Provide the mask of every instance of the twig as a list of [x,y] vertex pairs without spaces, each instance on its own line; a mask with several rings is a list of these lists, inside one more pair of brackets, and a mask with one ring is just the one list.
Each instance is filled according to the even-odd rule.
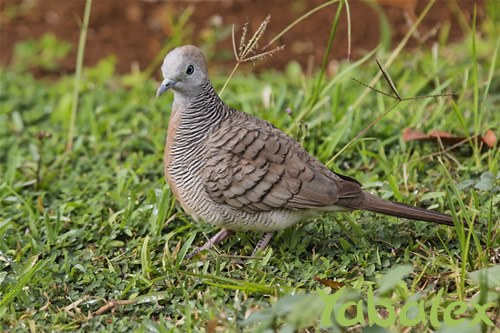
[[244,62],[258,60],[262,59],[267,56],[271,56],[275,53],[284,49],[284,45],[280,46],[279,46],[272,50],[257,54],[249,58],[247,58],[241,61],[242,62]]
[[[241,55],[245,46],[246,34],[247,34],[249,22],[247,17],[245,20],[245,22],[242,29],[242,35],[240,39],[239,52]],[[237,59],[239,58],[238,56]],[[234,41],[233,42],[234,44]]]
[[[446,152],[447,152],[456,148],[471,140],[475,139],[481,135],[477,134],[476,135],[466,138],[463,140],[449,147],[442,152]],[[442,154],[441,153],[441,152],[436,152],[421,157],[413,160],[408,161],[408,163],[412,163],[415,162],[431,157]]]
[[397,100],[398,98],[392,95],[377,89],[366,84],[354,78],[351,78],[351,79],[359,84],[364,86],[378,93],[386,96]]
[[[233,30],[232,40],[233,44],[233,50],[235,53],[235,57],[237,62],[230,75],[224,84],[219,94],[222,95],[222,94],[235,72],[241,62],[248,61],[258,60],[266,56],[271,56],[276,52],[282,50],[285,46],[279,46],[273,50],[259,54],[254,55],[253,57],[247,58],[245,57],[250,53],[256,53],[255,51],[258,47],[258,40],[263,34],[267,25],[271,19],[269,14],[259,28],[247,44],[245,43],[248,26],[248,17],[242,29],[242,34],[239,47],[239,54],[236,53],[236,46],[233,26]],[[351,35],[350,14],[348,4],[348,0],[331,0],[316,7],[304,14],[289,25],[277,35],[267,44],[261,49],[261,52],[265,50],[296,25],[309,16],[323,8],[337,2],[339,2],[346,5],[347,10],[348,30],[348,60],[351,52]]]
[[393,91],[395,95],[396,95],[398,100],[402,100],[402,99],[397,90],[392,80],[389,75],[383,67],[379,60],[377,59],[376,58],[376,62],[378,66],[384,77]]
[[71,303],[71,304],[65,307],[64,310],[65,312],[69,312],[72,309],[76,309],[78,305],[89,298],[91,296],[86,295],[81,299]]
[[[262,37],[270,21],[271,17],[269,14],[261,24],[257,30],[247,43],[245,43],[248,26],[248,19],[246,19],[245,23],[242,29],[242,35],[240,39],[239,52],[237,52],[236,47],[234,24],[232,30],[232,35],[233,51],[235,56],[236,62],[235,66],[232,71],[218,95],[222,95],[223,92],[239,66],[243,62],[259,60],[267,56],[272,56],[276,52],[282,50],[285,46],[279,46],[272,50],[264,52],[259,53],[255,52],[259,45],[258,44],[259,39]],[[255,54],[252,56],[248,57],[249,54]]]
[[239,61],[239,59],[238,54],[236,50],[235,35],[235,28],[233,23],[232,28],[232,41],[234,54],[237,61]]
[[94,315],[98,315],[102,314],[107,311],[111,309],[112,310],[117,307],[121,305],[127,305],[136,304],[137,302],[137,300],[111,300],[109,301],[95,312],[94,311]]
[[[415,23],[410,29],[395,49],[394,49],[385,63],[386,67],[390,66],[400,52],[404,47],[417,28],[420,23],[426,15],[435,2],[437,0],[430,0],[418,18]],[[361,94],[353,105],[353,109],[357,109],[368,92],[369,91],[365,89],[362,94]],[[369,85],[373,85],[377,82],[381,75],[379,72],[372,80]]]
[[364,129],[329,160],[326,164],[328,166],[332,162],[344,151],[353,143],[363,135],[369,129],[393,109],[400,103],[404,101],[408,101],[413,100],[427,98],[450,96],[457,95],[453,93],[433,95],[428,95],[405,98],[402,98],[399,93],[389,74],[378,60],[375,60],[381,72],[394,94],[394,95],[389,94],[377,89],[354,78],[351,78],[358,83],[376,92],[385,96],[390,97],[397,101],[383,113],[376,118],[373,122]]
[[450,154],[446,151],[445,150],[443,143],[440,136],[438,132],[436,132],[436,136],[438,141],[440,150],[439,152],[444,154],[448,157],[460,167],[463,166],[458,162],[459,161],[455,158]]

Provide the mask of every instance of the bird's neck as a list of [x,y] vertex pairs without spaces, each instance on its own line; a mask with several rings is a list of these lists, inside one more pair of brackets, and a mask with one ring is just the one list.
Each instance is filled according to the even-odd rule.
[[212,128],[216,127],[227,115],[228,108],[217,94],[209,80],[203,83],[195,94],[187,96],[175,92],[173,110],[179,113],[179,127],[182,133],[188,135],[201,135],[208,132]]
[[224,104],[215,91],[210,81],[208,80],[201,84],[197,91],[188,95],[181,92],[174,92],[174,105],[184,113],[193,116],[216,116],[217,113],[222,112],[224,108]]

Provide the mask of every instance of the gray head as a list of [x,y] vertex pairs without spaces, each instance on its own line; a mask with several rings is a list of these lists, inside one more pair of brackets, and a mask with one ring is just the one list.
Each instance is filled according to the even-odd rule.
[[207,65],[205,57],[200,49],[192,45],[186,45],[175,49],[168,53],[164,59],[161,69],[164,79],[157,92],[157,97],[170,88],[177,94],[188,97],[197,93],[201,85],[208,80]]

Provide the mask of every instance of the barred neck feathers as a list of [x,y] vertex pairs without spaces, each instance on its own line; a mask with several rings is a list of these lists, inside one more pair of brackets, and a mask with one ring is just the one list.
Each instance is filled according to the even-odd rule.
[[182,141],[185,139],[191,143],[200,140],[223,120],[227,117],[227,112],[228,108],[216,93],[208,78],[199,88],[198,93],[192,95],[187,98],[176,92],[174,96],[174,108],[180,112],[180,121],[178,129],[178,140]]
[[183,114],[194,116],[205,116],[210,118],[218,113],[222,112],[224,103],[216,93],[210,81],[208,79],[200,85],[197,93],[189,96],[185,96],[181,93],[174,92],[174,101],[178,106],[182,106]]

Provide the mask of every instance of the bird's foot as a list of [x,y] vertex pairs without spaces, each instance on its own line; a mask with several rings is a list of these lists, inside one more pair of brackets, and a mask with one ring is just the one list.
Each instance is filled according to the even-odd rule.
[[231,230],[226,229],[222,229],[221,231],[214,236],[208,241],[200,247],[197,248],[197,249],[190,253],[186,255],[185,259],[190,259],[196,255],[201,251],[209,249],[218,244],[226,238],[235,233]]
[[[266,249],[264,248],[268,245],[274,234],[274,232],[267,232],[269,233],[265,233],[261,239],[258,242],[251,255],[251,257],[254,257],[257,253],[259,249]],[[235,263],[240,264],[244,264],[249,259],[242,259],[233,261]]]
[[271,239],[274,234],[274,232],[267,232],[269,233],[265,233],[261,239],[258,242],[252,253],[252,258],[257,253],[259,249],[265,249],[266,247],[269,243]]

